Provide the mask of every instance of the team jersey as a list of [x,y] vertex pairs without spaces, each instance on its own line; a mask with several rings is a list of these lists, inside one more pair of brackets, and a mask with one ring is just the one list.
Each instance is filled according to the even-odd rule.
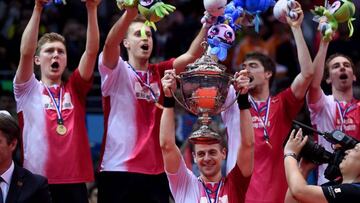
[[[303,101],[297,100],[289,87],[274,97],[270,97],[267,102],[256,102],[256,108],[253,104],[250,110],[252,118],[255,136],[254,168],[248,190],[246,194],[246,202],[267,202],[272,203],[284,201],[287,188],[284,166],[283,155],[283,144],[291,129],[292,121],[296,116],[302,107]],[[228,146],[237,148],[233,149],[229,148],[229,151],[237,151],[240,137],[238,128],[240,121],[238,105],[234,105],[223,113],[223,118],[224,124],[227,128],[229,139],[237,140],[235,143]],[[235,91],[230,89],[228,98],[235,98]],[[236,160],[228,160],[227,168],[233,166]],[[266,131],[269,144],[267,144],[264,135]],[[266,127],[264,130],[264,123]]]
[[101,87],[102,91],[105,128],[102,146],[99,171],[122,171],[146,174],[159,174],[164,172],[163,160],[159,142],[159,129],[162,110],[157,107],[154,103],[154,98],[162,102],[163,98],[161,82],[165,69],[173,69],[173,59],[157,64],[150,64],[147,72],[137,71],[120,57],[116,69],[110,69],[103,64],[102,52],[99,57],[99,70],[101,77]]
[[206,203],[210,202],[229,203],[240,203],[244,202],[245,194],[250,181],[250,177],[244,177],[241,172],[237,165],[233,168],[227,176],[217,183],[204,183],[197,177],[187,168],[183,159],[181,160],[178,171],[173,174],[167,173],[168,178],[171,191],[173,196],[176,203]]
[[[353,99],[353,101],[349,103],[339,102],[334,99],[333,95],[326,95],[322,92],[320,99],[314,104],[308,104],[309,108],[311,121],[313,126],[319,131],[324,132],[331,132],[336,129],[340,130],[349,135],[360,141],[360,104],[358,100]],[[324,175],[327,164],[323,164],[318,167],[318,184],[320,185],[328,181]],[[332,144],[330,143],[322,137],[318,136],[318,143],[325,147],[327,151],[333,152]]]
[[[16,84],[14,78],[14,90],[20,126],[22,130],[21,144],[22,160],[24,167],[34,173],[43,175],[47,177],[50,184],[56,184],[89,182],[93,181],[93,169],[88,138],[85,123],[85,111],[86,95],[92,86],[92,81],[87,82],[82,79],[77,68],[66,83],[65,81],[62,86],[55,86],[49,87],[49,93],[42,82],[36,80],[34,75],[26,82],[22,84]],[[56,129],[58,125],[57,117],[56,104],[59,105],[60,94],[61,96],[61,115],[63,119],[63,123],[67,130],[65,134],[61,135],[57,133]],[[55,100],[52,100],[52,94]]]

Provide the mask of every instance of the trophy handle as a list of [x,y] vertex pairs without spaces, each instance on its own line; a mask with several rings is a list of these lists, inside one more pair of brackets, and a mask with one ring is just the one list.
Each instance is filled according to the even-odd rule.
[[241,93],[237,93],[235,98],[228,106],[221,108],[220,112],[222,112],[228,110],[237,100],[240,94]]
[[171,88],[170,91],[173,97],[178,103],[181,107],[185,109],[195,115],[198,115],[194,112],[180,101],[176,96],[173,90]]

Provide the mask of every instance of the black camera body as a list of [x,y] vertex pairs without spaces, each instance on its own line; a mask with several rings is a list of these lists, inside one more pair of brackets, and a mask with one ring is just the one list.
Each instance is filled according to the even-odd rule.
[[359,141],[347,135],[339,130],[335,130],[330,133],[328,132],[320,132],[314,129],[299,122],[294,120],[295,125],[293,126],[296,128],[302,127],[307,129],[324,137],[328,141],[333,144],[341,146],[331,152],[327,151],[324,147],[314,142],[314,140],[310,137],[301,151],[300,156],[304,158],[317,164],[322,164],[327,163],[328,165],[326,169],[324,174],[327,179],[331,181],[341,177],[341,172],[339,166],[345,155],[346,150],[354,148]]

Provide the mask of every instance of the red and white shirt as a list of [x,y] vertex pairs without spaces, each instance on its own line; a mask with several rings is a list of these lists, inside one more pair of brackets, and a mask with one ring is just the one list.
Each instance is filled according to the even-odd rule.
[[[251,177],[244,177],[241,172],[237,165],[231,170],[229,174],[218,183],[202,183],[192,172],[192,171],[187,168],[183,159],[181,160],[178,171],[174,174],[167,173],[168,178],[171,191],[176,203],[209,203],[209,197],[211,200],[211,202],[222,203],[243,203],[245,199],[245,194],[249,184]],[[205,186],[213,191],[211,192],[206,192]]]
[[[320,99],[314,104],[308,104],[309,108],[311,121],[313,126],[319,131],[324,132],[331,132],[334,130],[340,130],[349,135],[360,141],[360,102],[355,99],[349,103],[338,101],[334,99],[333,95],[326,95],[322,92]],[[324,174],[327,164],[319,165],[318,172],[318,184],[322,184],[329,181],[324,177]],[[328,151],[333,152],[332,144],[330,143],[322,137],[318,135],[318,143],[322,145]]]
[[82,79],[77,68],[66,83],[60,86],[49,87],[49,89],[54,96],[56,103],[59,103],[59,91],[62,90],[62,109],[61,114],[67,131],[65,135],[60,135],[56,132],[57,122],[57,114],[56,107],[44,85],[33,76],[26,82],[22,84],[16,84],[14,78],[14,90],[20,126],[22,130],[22,143],[21,147],[23,166],[32,172],[47,177],[50,184],[64,184],[90,182],[94,180],[90,150],[85,122],[85,111],[86,95],[91,88],[92,82],[87,82]]
[[[255,136],[254,168],[249,187],[246,194],[246,203],[258,203],[262,202],[271,203],[279,203],[284,201],[287,188],[287,184],[285,174],[283,160],[283,144],[292,126],[292,121],[296,116],[302,107],[303,101],[297,100],[289,87],[277,95],[269,99],[270,103],[264,102],[256,102],[257,108],[261,111],[258,113],[253,106],[250,110],[252,118]],[[235,144],[229,143],[229,152],[233,151],[237,151],[240,142],[239,129],[240,123],[239,110],[237,105],[233,105],[229,110],[224,112],[223,118],[224,124],[227,128],[229,139],[231,138]],[[264,126],[266,119],[266,131],[268,134],[271,147],[265,142],[264,133]],[[228,98],[235,98],[235,91],[230,88]],[[236,163],[236,159],[232,161],[229,156],[228,161],[231,165],[227,164],[227,167],[230,167]],[[268,113],[268,119],[265,118]],[[269,111],[266,110],[269,106]],[[232,157],[236,157],[234,154]]]
[[123,171],[147,174],[159,174],[164,172],[163,160],[159,142],[159,129],[162,110],[155,106],[153,98],[155,96],[161,103],[163,100],[161,82],[165,69],[173,69],[173,59],[161,63],[149,65],[148,71],[144,72],[137,71],[120,57],[116,68],[112,70],[103,65],[102,52],[99,57],[99,70],[101,77],[101,85],[103,100],[105,128],[101,153],[100,166],[100,171]]

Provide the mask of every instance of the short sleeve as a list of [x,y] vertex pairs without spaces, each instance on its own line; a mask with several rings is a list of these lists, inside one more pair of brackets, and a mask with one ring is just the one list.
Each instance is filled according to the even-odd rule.
[[13,82],[15,99],[17,104],[17,112],[22,111],[23,107],[24,103],[25,105],[27,101],[27,98],[30,98],[34,91],[36,91],[38,86],[40,85],[38,80],[36,79],[34,73],[29,80],[24,83],[18,84],[20,83],[15,83],[15,77]]
[[325,196],[329,203],[345,203],[343,202],[350,203],[358,203],[360,199],[360,184],[358,183],[355,183],[351,184],[343,184],[332,186],[322,186],[322,189]]
[[101,88],[103,96],[109,96],[111,93],[116,87],[114,84],[119,80],[120,80],[124,79],[122,75],[127,74],[126,68],[127,70],[127,64],[120,56],[117,66],[113,69],[111,69],[107,67],[103,64],[103,53],[100,53],[98,63],[99,72],[101,77]]

